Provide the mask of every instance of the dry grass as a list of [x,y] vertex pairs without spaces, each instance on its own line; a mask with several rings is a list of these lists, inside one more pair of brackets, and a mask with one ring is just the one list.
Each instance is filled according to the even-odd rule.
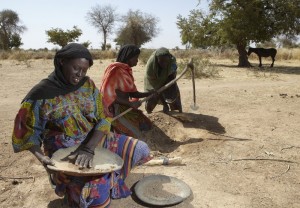
[[[229,61],[233,64],[237,64],[238,60],[238,53],[236,49],[230,48],[232,49],[197,49],[181,50],[183,49],[169,51],[177,58],[178,66],[178,73],[180,73],[190,59],[193,58],[195,69],[195,78],[216,78],[220,77],[219,73],[219,69],[220,68],[216,67],[215,60],[225,60]],[[0,51],[0,60],[17,60],[20,64],[24,64],[27,68],[32,67],[32,61],[38,59],[53,60],[56,50],[38,49],[40,50],[13,50],[8,52]],[[292,62],[300,60],[300,48],[286,49],[288,48],[279,48],[277,54],[276,59],[276,63],[280,61],[292,61]],[[115,61],[117,54],[117,50],[111,50],[105,51],[94,49],[90,49],[91,53],[94,59],[101,60],[108,60]],[[139,58],[141,64],[145,65],[150,56],[154,50],[152,49],[141,49],[141,53]],[[252,64],[258,62],[258,57],[254,54],[249,55],[249,60]],[[188,71],[185,76],[187,78],[191,78],[191,73],[192,72]]]
[[[227,49],[189,49],[187,50],[183,49],[175,50],[171,50],[171,53],[178,59],[188,59],[192,57],[207,59],[213,58],[214,59],[224,59],[237,60],[238,54],[237,50],[233,48]],[[38,50],[20,50],[4,51],[0,51],[0,59],[4,60],[5,59],[11,60],[38,59],[53,59],[54,55],[56,51],[54,50],[40,49]],[[278,48],[277,53],[276,60],[300,60],[300,48],[290,48],[292,49],[284,48]],[[116,50],[103,51],[95,49],[90,50],[95,60],[96,59],[115,59],[117,54]],[[142,63],[146,63],[147,59],[149,58],[151,54],[154,50],[152,49],[142,49],[141,51],[140,59]],[[252,55],[248,58],[256,58],[255,55]]]
[[[171,50],[171,52],[176,58],[181,59],[192,57],[210,58],[227,59],[236,59],[238,56],[237,50],[232,48],[230,49],[189,49],[187,50],[183,49],[175,50]],[[54,50],[38,49],[40,50],[20,50],[4,51],[0,51],[0,59],[9,59],[18,60],[20,57],[28,59],[52,59],[56,51]],[[276,58],[279,60],[300,60],[300,48],[292,48],[290,49],[286,48],[277,48],[277,54]],[[112,59],[116,58],[117,51],[113,50],[104,51],[92,49],[90,51],[95,59]],[[142,49],[142,52],[140,58],[143,62],[149,58],[151,54],[154,50],[152,49]]]

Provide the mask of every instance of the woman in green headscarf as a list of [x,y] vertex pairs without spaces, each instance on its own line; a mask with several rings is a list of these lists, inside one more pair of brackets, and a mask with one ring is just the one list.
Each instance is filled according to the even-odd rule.
[[[170,53],[168,49],[162,47],[157,50],[153,52],[148,61],[146,67],[146,73],[144,79],[144,85],[145,91],[150,91],[157,90],[171,81],[176,78],[177,70],[176,58]],[[182,113],[182,107],[181,103],[180,92],[177,83],[176,83],[161,93],[159,97],[154,97],[145,102],[145,108],[148,113],[151,113],[158,103],[163,104],[163,112],[167,113],[170,110],[177,110]]]

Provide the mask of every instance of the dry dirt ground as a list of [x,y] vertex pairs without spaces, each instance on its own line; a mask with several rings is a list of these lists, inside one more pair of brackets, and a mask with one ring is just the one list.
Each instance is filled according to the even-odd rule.
[[[300,125],[300,62],[275,61],[275,66],[271,72],[266,64],[261,71],[257,67],[249,69],[234,67],[238,65],[228,60],[211,60],[219,71],[220,77],[216,79],[196,79],[196,90],[198,110],[194,111],[189,108],[192,103],[192,81],[187,79],[180,79],[178,83],[181,91],[184,113],[180,116],[162,114],[160,105],[149,117],[156,124],[154,129],[145,134],[145,140],[153,150],[165,156],[172,157],[182,157],[184,165],[176,166],[142,166],[135,169],[127,179],[127,184],[131,187],[140,179],[148,175],[161,174],[175,177],[182,180],[190,186],[192,194],[187,200],[173,207],[186,208],[192,207],[199,208],[240,208],[257,207],[273,208],[300,207],[300,133],[299,129]],[[14,119],[22,99],[31,87],[41,79],[47,76],[53,69],[52,60],[39,60],[24,62],[0,60],[0,97],[0,208],[12,207],[25,208],[33,207],[42,208],[46,207],[53,208],[60,207],[61,200],[50,187],[46,173],[34,157],[28,151],[16,154],[12,152],[11,137]],[[88,73],[94,80],[98,86],[105,68],[112,60],[101,61],[97,60]],[[133,197],[112,201],[112,207],[122,208],[145,207]],[[142,91],[143,83],[144,66],[139,65],[133,69],[138,88]]]

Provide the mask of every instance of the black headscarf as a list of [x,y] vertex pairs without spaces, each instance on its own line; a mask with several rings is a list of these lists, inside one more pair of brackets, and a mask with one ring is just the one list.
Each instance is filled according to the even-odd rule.
[[93,60],[91,55],[88,49],[83,46],[83,45],[75,43],[71,43],[56,52],[54,59],[54,64],[55,68],[53,72],[47,78],[42,80],[36,85],[31,89],[22,102],[28,99],[34,100],[43,99],[50,99],[60,95],[64,95],[74,91],[80,88],[85,82],[88,78],[87,76],[82,79],[77,85],[68,84],[63,75],[61,68],[60,60],[65,59],[69,60],[79,58],[86,58],[89,62],[89,66],[93,66]]
[[140,54],[140,49],[136,46],[132,44],[129,44],[122,46],[118,54],[116,61],[119,62],[124,63],[128,63],[126,62],[135,56]]

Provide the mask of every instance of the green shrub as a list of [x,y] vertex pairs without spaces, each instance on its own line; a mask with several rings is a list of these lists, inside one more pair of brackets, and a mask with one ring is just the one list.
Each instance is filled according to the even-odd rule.
[[[219,70],[207,59],[193,58],[194,72],[195,79],[196,78],[216,78],[220,77],[219,72]],[[189,60],[185,59],[180,60],[182,61],[177,62],[178,64],[178,74],[180,74],[186,66],[188,64]],[[192,74],[191,70],[189,70],[185,73],[185,77],[188,78],[192,78]]]

